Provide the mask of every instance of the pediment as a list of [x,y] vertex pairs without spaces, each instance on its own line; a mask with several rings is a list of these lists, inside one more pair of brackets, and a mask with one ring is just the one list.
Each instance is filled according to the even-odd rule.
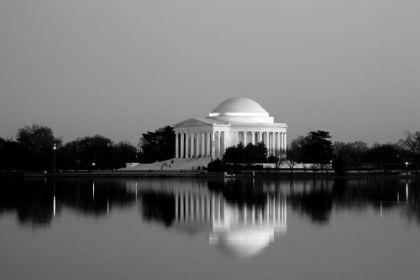
[[174,125],[174,127],[190,127],[195,126],[193,127],[200,126],[211,126],[214,124],[210,122],[209,122],[199,119],[193,118],[191,118],[189,119]]

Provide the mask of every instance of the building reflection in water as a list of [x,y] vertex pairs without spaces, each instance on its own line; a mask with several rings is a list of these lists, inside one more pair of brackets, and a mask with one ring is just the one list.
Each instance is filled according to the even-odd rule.
[[217,205],[214,212],[214,217],[212,222],[213,230],[210,236],[210,244],[214,244],[224,251],[238,257],[250,257],[258,254],[274,240],[275,233],[286,233],[287,227],[287,217],[286,200],[268,197],[265,208],[245,207],[241,209],[237,206],[233,206],[228,204],[224,201]]
[[[279,233],[285,234],[287,230],[287,216],[286,201],[285,197],[265,194],[264,203],[254,205],[250,204],[240,205],[233,202],[228,202],[223,195],[210,190],[206,187],[190,187],[186,186],[173,188],[161,185],[160,188],[156,186],[151,186],[150,192],[162,193],[162,197],[170,195],[174,203],[166,203],[166,206],[173,204],[173,210],[167,209],[174,212],[173,221],[171,227],[185,232],[192,233],[205,232],[208,236],[209,240],[209,244],[218,248],[223,252],[234,257],[245,258],[252,257],[258,255],[273,241],[276,234]],[[137,192],[137,188],[134,183],[127,183],[129,188]],[[145,192],[144,187],[141,192]]]
[[397,210],[410,222],[420,223],[420,181],[400,178],[392,180],[254,180],[184,179],[116,179],[100,178],[90,179],[68,178],[48,180],[44,178],[0,180],[0,217],[7,213],[15,213],[19,225],[33,229],[49,226],[59,215],[65,209],[97,219],[110,215],[114,210],[125,209],[137,205],[142,208],[141,215],[145,222],[155,222],[167,227],[190,235],[200,233],[205,235],[214,247],[235,256],[255,256],[272,242],[277,233],[286,233],[287,225],[287,211],[304,218],[308,221],[319,226],[326,226],[330,223],[332,212],[346,212],[371,208],[378,212],[378,217]]
[[200,193],[182,193],[180,192],[175,194],[175,215],[176,223],[181,224],[191,224],[195,223],[200,224],[209,223],[211,226],[211,232],[209,235],[209,242],[229,254],[239,257],[250,257],[258,254],[274,240],[274,236],[276,232],[280,232],[285,233],[287,228],[287,213],[285,199],[267,197],[267,201],[264,208],[258,208],[255,206],[245,206],[241,208],[237,205],[229,203],[220,195]]

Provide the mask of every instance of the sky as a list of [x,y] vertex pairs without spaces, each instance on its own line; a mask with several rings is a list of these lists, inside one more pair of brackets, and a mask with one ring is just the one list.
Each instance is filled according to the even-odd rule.
[[98,0],[0,0],[0,138],[14,137],[19,128],[34,124],[51,127],[56,137],[62,137],[64,143],[83,137],[100,134],[116,142],[127,140],[136,146],[142,133],[178,123],[192,117],[204,118],[221,102],[232,97],[247,97],[256,101],[274,117],[275,122],[288,124],[288,141],[315,130],[329,131],[333,141],[351,142],[361,140],[371,145],[375,142],[397,142],[406,130],[420,131],[420,0],[253,0],[120,0],[116,1]]

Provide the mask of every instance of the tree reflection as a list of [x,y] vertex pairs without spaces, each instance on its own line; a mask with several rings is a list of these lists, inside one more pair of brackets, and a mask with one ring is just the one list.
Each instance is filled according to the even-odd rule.
[[[17,179],[6,182],[3,181],[0,190],[0,214],[11,212],[16,212],[19,223],[31,225],[36,227],[46,225],[51,222],[53,215],[52,207],[53,203],[53,189],[46,185],[46,180],[28,180]],[[31,187],[27,187],[30,183]]]
[[408,203],[410,207],[406,208],[405,211],[404,211],[409,221],[413,221],[413,220],[419,224],[420,224],[420,184],[419,180],[417,180],[412,184],[416,186],[411,188],[409,186],[409,182],[406,182],[407,194],[409,190],[410,191],[410,195],[408,195]]
[[[370,179],[366,178],[357,180],[260,180],[246,179],[242,180],[228,179],[121,179],[95,178],[84,179],[76,178],[46,179],[42,178],[8,179],[0,180],[0,214],[15,213],[19,224],[36,227],[48,226],[64,208],[96,218],[104,217],[114,209],[133,206],[138,198],[141,203],[141,214],[146,222],[154,222],[190,233],[196,233],[209,228],[209,222],[197,223],[198,217],[188,217],[196,219],[194,224],[178,221],[181,210],[186,213],[179,205],[180,193],[189,194],[182,199],[197,199],[197,204],[188,204],[188,207],[207,207],[205,200],[212,197],[221,202],[232,213],[252,213],[266,213],[270,199],[281,199],[293,211],[309,218],[311,222],[321,225],[328,225],[333,211],[360,211],[364,209],[371,208],[378,212],[398,210],[408,221],[420,223],[420,188],[418,180],[402,178],[388,180]],[[207,215],[202,210],[199,215]]]
[[[122,207],[130,204],[135,201],[135,197],[126,191],[124,182],[117,182],[114,180],[101,179],[89,180],[67,179],[50,180],[34,178],[28,179],[18,179],[14,178],[1,181],[0,194],[0,214],[11,213],[15,212],[18,220],[20,224],[35,227],[43,227],[49,225],[56,214],[59,214],[64,207],[83,214],[87,216],[99,217],[107,215],[112,207]],[[95,182],[98,187],[94,188]]]
[[158,221],[162,223],[167,227],[170,227],[173,223],[175,219],[175,200],[173,195],[165,193],[158,193],[150,191],[146,191],[141,193],[142,206],[142,210],[143,218],[148,221]]

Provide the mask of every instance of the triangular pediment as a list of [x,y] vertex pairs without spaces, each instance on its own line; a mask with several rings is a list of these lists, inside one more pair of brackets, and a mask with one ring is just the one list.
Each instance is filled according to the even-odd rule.
[[180,127],[203,126],[212,126],[213,124],[213,123],[200,119],[195,118],[191,118],[176,124],[175,123],[174,127]]

